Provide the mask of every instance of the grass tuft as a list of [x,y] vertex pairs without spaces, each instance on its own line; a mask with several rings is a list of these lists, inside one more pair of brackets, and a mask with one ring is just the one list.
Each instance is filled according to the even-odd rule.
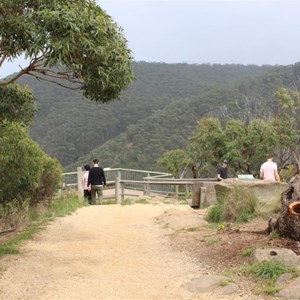
[[221,199],[218,199],[218,203],[208,208],[207,216],[206,217],[209,222],[219,223],[220,222],[249,222],[253,217],[256,211],[257,205],[257,199],[253,192],[248,189],[241,187],[236,187],[224,195]]
[[123,200],[121,204],[121,205],[125,205],[123,206],[128,205],[132,205],[133,204],[133,200],[129,198],[127,198]]
[[150,204],[150,203],[147,199],[141,198],[142,199],[138,199],[134,202],[136,203],[141,204]]
[[258,279],[257,282],[257,286],[260,291],[259,293],[263,292],[264,293],[270,295],[276,294],[279,290],[279,288],[275,286],[277,279],[283,274],[290,273],[294,275],[297,274],[296,269],[291,267],[286,266],[283,262],[279,261],[266,261],[264,262],[258,263],[251,265],[242,267],[240,270],[243,274],[247,275],[251,275],[254,279]]

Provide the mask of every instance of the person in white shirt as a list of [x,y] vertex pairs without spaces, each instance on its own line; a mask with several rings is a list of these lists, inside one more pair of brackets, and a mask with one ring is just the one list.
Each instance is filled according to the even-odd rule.
[[89,204],[91,204],[91,188],[92,187],[88,186],[88,179],[90,167],[89,165],[85,165],[84,168],[83,176],[82,180],[83,182],[84,196],[88,201]]
[[280,182],[280,178],[277,169],[277,165],[274,161],[273,163],[273,157],[270,153],[268,156],[267,154],[267,161],[261,165],[260,172],[260,177],[262,180],[271,181],[275,181]]

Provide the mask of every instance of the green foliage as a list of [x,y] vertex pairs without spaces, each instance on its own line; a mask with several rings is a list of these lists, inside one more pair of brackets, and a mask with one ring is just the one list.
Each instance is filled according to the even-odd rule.
[[32,141],[29,137],[27,129],[16,123],[12,123],[4,121],[0,123],[0,172],[5,175],[0,177],[0,203],[5,203],[13,199],[23,200],[29,197],[32,190],[38,187],[40,178],[42,171],[42,161],[44,154],[36,142]]
[[127,42],[123,35],[122,29],[94,1],[73,0],[69,1],[65,0],[55,1],[44,0],[34,1],[2,0],[0,4],[0,54],[0,60],[12,60],[24,54],[30,61],[29,65],[7,81],[0,82],[0,86],[11,82],[26,73],[42,79],[57,83],[62,86],[83,91],[84,96],[96,101],[105,102],[119,97],[120,93],[133,79],[131,51],[127,47]]
[[32,225],[28,227],[19,234],[14,238],[13,239],[8,241],[9,242],[0,243],[0,257],[1,257],[8,254],[19,254],[19,247],[21,243],[22,242],[26,240],[31,239],[35,233],[36,233],[41,229],[40,224],[32,224]]
[[244,274],[251,274],[254,278],[259,279],[258,287],[263,289],[263,292],[270,295],[273,295],[279,291],[279,287],[275,287],[275,283],[278,278],[283,274],[290,273],[294,274],[296,272],[295,268],[287,267],[283,262],[279,261],[264,261],[264,262],[253,264],[248,266],[244,266],[241,270]]
[[265,159],[266,154],[268,150],[275,146],[274,144],[270,143],[268,136],[269,137],[272,131],[271,126],[261,119],[255,119],[246,124],[239,120],[229,120],[226,124],[224,131],[225,141],[226,157],[230,162],[230,167],[234,173],[251,174],[258,174],[261,164]]
[[254,277],[264,279],[270,279],[277,280],[280,275],[294,271],[293,270],[293,269],[286,266],[285,266],[283,262],[277,261],[268,261],[266,262],[265,262],[254,264],[248,267],[245,271],[248,272],[254,276]]
[[201,169],[207,169],[210,165],[217,166],[220,161],[220,159],[225,153],[225,143],[224,134],[220,122],[217,118],[211,117],[206,117],[199,120],[195,132],[191,135],[190,140],[188,147],[188,151],[190,156],[193,161],[201,164]]
[[51,197],[56,190],[60,182],[61,172],[61,168],[59,162],[55,159],[48,157],[40,148],[37,143],[29,138],[28,130],[20,124],[5,121],[0,123],[0,172],[6,176],[0,176],[0,203],[3,204],[16,199],[21,202],[30,199],[32,204]]
[[210,207],[207,212],[207,220],[211,222],[247,222],[251,220],[253,216],[256,211],[257,205],[257,199],[253,192],[248,189],[240,187],[235,187],[227,193],[220,199],[218,199],[218,203]]
[[11,230],[13,226],[13,228],[17,228],[20,226],[22,226],[28,222],[29,206],[29,200],[23,200],[20,204],[20,201],[14,199],[7,203],[0,204],[0,232],[8,230]]
[[207,211],[207,215],[206,217],[209,222],[218,223],[225,220],[224,211],[224,203],[220,202],[216,204],[209,207]]
[[276,110],[274,118],[272,121],[272,126],[275,142],[276,147],[275,148],[276,153],[278,153],[279,169],[280,169],[286,166],[298,155],[299,158],[299,151],[298,147],[300,139],[300,135],[299,118],[298,118],[300,106],[300,94],[296,91],[290,89],[282,88],[278,88],[275,93],[275,108]]
[[136,203],[141,204],[149,204],[150,203],[147,199],[141,198],[142,199],[138,199],[134,202]]
[[296,118],[295,113],[300,108],[299,93],[280,88],[275,93],[275,97],[273,105],[276,107],[276,113],[266,121],[256,118],[248,120],[232,119],[227,120],[222,127],[218,118],[214,117],[207,117],[200,120],[197,127],[190,140],[188,147],[189,151],[189,155],[193,161],[202,163],[202,169],[208,169],[217,166],[218,162],[225,158],[229,160],[231,172],[235,175],[239,173],[258,175],[260,166],[265,159],[266,154],[270,152],[275,153],[278,160],[278,166],[279,170],[292,161],[292,154],[294,156],[299,143],[300,131]]
[[122,202],[121,205],[125,205],[123,206],[128,205],[132,205],[133,204],[133,200],[129,198],[125,198]]
[[[0,244],[0,259],[3,255],[12,254],[18,254],[21,243],[24,241],[32,238],[34,234],[41,230],[47,223],[47,221],[51,220],[56,217],[61,217],[74,212],[77,208],[82,206],[77,197],[61,197],[50,202],[49,207],[43,207],[46,209],[42,212],[31,213],[31,216],[34,216],[34,220],[30,219],[31,223],[22,231],[9,241]],[[2,220],[0,218],[0,223]],[[18,203],[15,204],[18,205]]]
[[3,122],[4,120],[21,123],[25,125],[29,125],[32,121],[33,117],[37,110],[36,107],[35,100],[28,86],[12,84],[2,88],[0,86],[0,122]]
[[51,199],[61,185],[62,181],[61,175],[62,173],[62,169],[60,164],[57,159],[49,157],[48,155],[44,154],[43,157],[42,164],[41,162],[42,172],[39,181],[38,186],[31,194],[31,203],[32,205],[44,200]]
[[[134,63],[136,79],[133,83],[122,95],[121,102],[112,102],[105,104],[99,104],[87,102],[73,92],[59,88],[55,89],[51,86],[24,76],[20,81],[30,85],[38,100],[39,112],[31,130],[31,136],[52,156],[57,157],[62,164],[72,171],[79,165],[89,163],[95,156],[100,157],[104,166],[164,170],[156,161],[167,151],[187,148],[188,140],[195,129],[195,124],[204,116],[218,116],[224,133],[228,119],[220,118],[223,110],[231,113],[230,117],[237,120],[239,116],[247,130],[252,117],[269,117],[274,108],[273,93],[280,86],[289,86],[295,79],[292,68],[266,66],[262,67],[233,65],[201,65],[146,63]],[[254,155],[249,152],[244,154],[239,151],[240,160],[235,159],[237,155],[232,149],[237,145],[247,145],[247,139],[257,142],[264,126],[255,123],[255,128],[250,128],[252,133],[242,135],[244,144],[237,140],[232,142],[230,150],[230,169],[235,175],[238,164],[242,164],[241,169],[258,174],[257,166],[264,162],[266,152],[273,150],[272,146],[279,141],[272,135],[267,143],[255,144],[259,146]],[[199,163],[200,175],[215,176],[217,164],[209,164],[210,157],[201,154],[204,160]],[[249,99],[249,106],[237,107],[236,102],[242,103]],[[265,103],[261,111],[257,111],[255,103]],[[222,148],[222,156],[217,163],[224,157],[229,159]],[[242,118],[244,114],[251,117]]]
[[190,163],[187,157],[187,155],[185,151],[180,149],[175,149],[177,150],[171,150],[164,153],[164,154],[158,161],[159,164],[166,168],[167,171],[172,174],[177,178],[179,178],[181,174],[184,170]]
[[290,165],[288,166],[280,171],[279,175],[281,179],[281,181],[286,182],[288,182],[296,172],[295,173],[296,169],[296,166],[292,165]]
[[77,197],[72,197],[74,198],[61,198],[55,199],[50,202],[50,206],[49,208],[43,217],[47,219],[51,219],[57,217],[62,217],[68,214],[71,214],[79,207],[83,205],[79,202]]
[[[114,101],[104,104],[99,104],[82,100],[81,96],[72,91],[53,86],[44,82],[37,81],[25,75],[18,81],[30,85],[38,101],[39,111],[31,129],[31,135],[33,139],[39,142],[49,155],[57,157],[64,167],[69,165],[68,170],[74,170],[77,166],[88,163],[96,156],[100,157],[106,167],[122,167],[142,169],[154,169],[164,171],[157,161],[167,150],[184,149],[197,121],[202,116],[219,106],[219,102],[226,103],[226,95],[221,89],[225,85],[245,76],[254,76],[266,72],[271,67],[264,67],[233,65],[196,65],[152,63],[139,62],[134,64],[134,72],[137,78],[122,95],[120,101]],[[208,92],[216,88],[221,90],[217,93]]]

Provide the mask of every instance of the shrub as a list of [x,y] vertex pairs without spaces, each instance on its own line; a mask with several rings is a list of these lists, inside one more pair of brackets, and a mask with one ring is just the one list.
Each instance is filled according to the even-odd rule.
[[56,190],[60,182],[62,170],[59,163],[56,159],[49,157],[46,153],[42,151],[38,144],[29,137],[28,129],[19,123],[4,121],[0,123],[0,173],[4,175],[0,177],[0,204],[5,204],[15,200],[21,203],[27,199],[31,199],[32,204],[51,197]]
[[247,222],[251,220],[256,210],[257,206],[257,198],[251,190],[241,187],[235,187],[227,193],[220,199],[219,199],[217,204],[212,206],[208,209],[207,216],[207,220],[211,222],[240,222]]
[[62,175],[62,169],[60,164],[57,159],[50,157],[44,153],[42,163],[42,171],[38,186],[31,194],[31,205],[37,204],[39,202],[47,199],[51,199],[59,187],[61,186],[62,180],[61,173]]
[[26,199],[30,197],[30,192],[38,186],[42,170],[42,163],[43,153],[37,143],[30,139],[27,129],[19,123],[15,123],[6,121],[0,122],[0,172],[2,175],[0,178],[0,204],[6,203],[14,199],[16,199],[22,202],[22,199]]
[[21,203],[15,199],[14,199],[9,202],[4,204],[0,204],[0,232],[20,227],[22,227],[28,223],[28,221],[29,201],[25,200]]

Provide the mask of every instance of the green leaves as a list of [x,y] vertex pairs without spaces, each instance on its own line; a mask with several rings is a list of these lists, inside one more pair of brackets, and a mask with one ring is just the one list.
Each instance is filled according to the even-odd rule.
[[177,178],[179,178],[181,174],[188,165],[190,165],[190,162],[185,151],[181,149],[175,149],[177,150],[172,150],[165,152],[163,156],[159,159],[158,163],[164,167],[172,174]]
[[28,130],[18,123],[4,121],[0,123],[0,171],[3,175],[0,179],[0,202],[2,203],[14,199],[21,199],[25,200],[29,195],[29,191],[38,186],[40,176],[42,171],[41,166],[42,158],[44,154],[37,144],[29,138]]
[[[84,96],[95,101],[106,102],[119,97],[121,91],[128,86],[133,78],[131,52],[127,47],[127,42],[117,24],[93,1],[84,1],[80,0],[72,1],[38,1],[39,5],[31,1],[25,1],[22,6],[18,0],[9,1],[5,0],[0,3],[0,59],[11,60],[23,54],[30,60],[29,66],[21,71],[19,75],[28,74],[38,77],[72,89],[82,90]],[[0,82],[0,86],[9,83]]]
[[288,90],[284,88],[280,88],[273,94],[275,95],[274,102],[277,106],[275,115],[270,120],[253,119],[248,122],[235,119],[229,119],[222,127],[218,118],[212,117],[205,117],[200,120],[194,133],[192,134],[188,148],[190,158],[195,162],[202,162],[202,169],[216,168],[223,158],[229,159],[230,165],[230,170],[235,174],[240,173],[258,175],[260,166],[265,159],[267,153],[273,153],[276,158],[279,170],[283,168],[288,164],[292,162],[292,155],[298,147],[300,135],[300,131],[296,117],[298,111],[300,106],[299,93]]
[[15,85],[13,84],[6,87],[0,88],[0,122],[4,121],[4,120],[16,122],[23,124],[27,126],[31,123],[35,114],[37,110],[35,100],[29,87],[22,85]]

